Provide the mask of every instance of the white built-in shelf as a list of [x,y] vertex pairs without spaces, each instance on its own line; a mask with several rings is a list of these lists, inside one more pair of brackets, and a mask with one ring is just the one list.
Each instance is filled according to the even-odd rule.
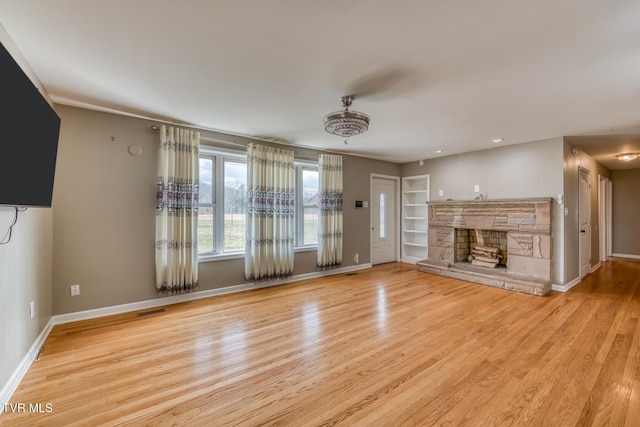
[[427,244],[415,243],[409,242],[405,242],[405,245],[408,246],[414,247],[425,248],[427,247]]
[[414,263],[427,258],[427,224],[428,202],[430,193],[429,182],[429,175],[404,177],[402,180],[402,207],[403,211],[402,216],[402,261]]

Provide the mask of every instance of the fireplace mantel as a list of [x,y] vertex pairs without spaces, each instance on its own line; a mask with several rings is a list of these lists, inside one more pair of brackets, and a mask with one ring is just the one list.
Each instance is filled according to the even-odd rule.
[[[428,202],[428,260],[419,262],[418,266],[421,271],[453,277],[512,290],[540,295],[548,293],[551,287],[551,198],[526,199],[465,200],[436,201]],[[456,250],[468,243],[456,242],[457,229],[471,229],[506,232],[508,257],[506,267],[497,271],[487,268],[472,268],[456,258]]]

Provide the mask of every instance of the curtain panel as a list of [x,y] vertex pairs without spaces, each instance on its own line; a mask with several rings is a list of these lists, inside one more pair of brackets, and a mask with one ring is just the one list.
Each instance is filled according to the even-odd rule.
[[199,180],[199,133],[189,130],[163,126],[160,130],[160,140],[158,160],[158,173],[156,199],[156,289],[161,294],[177,294],[195,291],[198,287],[198,266],[197,227]]
[[330,269],[340,266],[342,262],[343,218],[343,175],[342,156],[331,154],[320,154],[319,159],[319,216],[318,239],[317,266],[322,270]]
[[245,277],[247,281],[261,281],[285,278],[293,275],[294,261],[294,238],[295,232],[294,215],[295,211],[294,176],[294,151],[279,149],[250,143],[247,154],[247,203],[245,259]]

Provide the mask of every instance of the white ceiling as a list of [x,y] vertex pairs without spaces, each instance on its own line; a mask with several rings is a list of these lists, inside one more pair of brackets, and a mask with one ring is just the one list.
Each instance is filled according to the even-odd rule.
[[[349,153],[396,162],[405,162],[495,147],[493,137],[505,137],[504,145],[562,136],[598,135],[598,149],[605,166],[623,143],[640,152],[637,128],[640,124],[640,2],[636,0],[541,0],[531,1],[495,0],[424,1],[412,0],[280,0],[168,1],[146,0],[0,0],[0,22],[56,103],[127,113],[235,134],[275,140],[301,146]],[[322,119],[325,114],[340,109],[339,96],[355,93],[354,109],[372,116],[370,130],[344,144],[341,138],[324,133]],[[612,167],[640,167],[620,162],[611,162]],[[595,144],[592,136],[584,148],[588,154]],[[572,138],[573,143],[581,146],[582,138]]]

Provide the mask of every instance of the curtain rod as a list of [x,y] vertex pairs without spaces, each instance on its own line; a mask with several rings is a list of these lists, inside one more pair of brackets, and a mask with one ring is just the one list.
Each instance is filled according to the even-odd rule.
[[[238,146],[246,148],[248,144],[235,142],[236,141],[227,141],[211,138],[201,136],[200,139],[207,141],[223,144]],[[310,159],[317,160],[317,156],[311,155],[306,155],[299,153],[295,150],[293,150],[297,157]],[[156,125],[151,125],[150,127],[151,131],[156,132],[160,132],[160,127]],[[342,156],[342,159],[345,160],[345,156]]]
[[[240,143],[233,141],[227,141],[211,138],[201,136],[200,139],[213,142],[224,144],[246,147],[248,145],[246,144]],[[160,131],[160,127],[156,125],[153,125],[149,128],[154,132],[158,132]]]

